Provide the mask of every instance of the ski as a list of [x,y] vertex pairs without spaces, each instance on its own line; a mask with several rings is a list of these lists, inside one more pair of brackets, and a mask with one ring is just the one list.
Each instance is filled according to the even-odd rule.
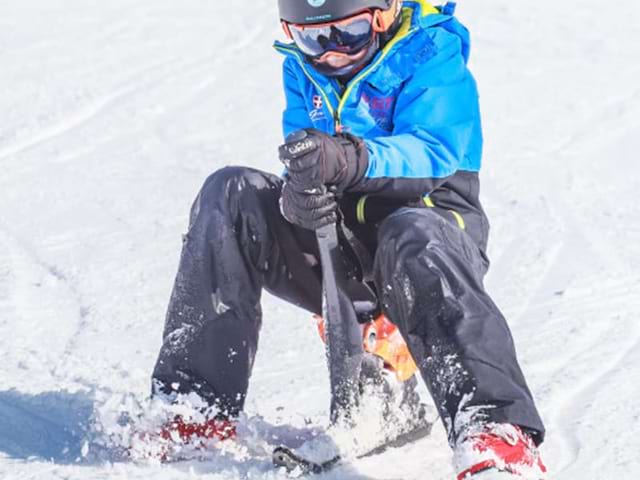
[[[273,465],[277,468],[283,468],[289,473],[295,472],[304,475],[312,475],[324,473],[330,470],[340,463],[345,458],[339,454],[328,460],[323,462],[317,462],[311,461],[297,454],[291,449],[285,446],[279,446],[274,451],[272,455]],[[399,448],[412,443],[428,436],[431,432],[433,424],[425,421],[422,425],[385,441],[379,445],[365,452],[355,456],[356,460],[381,454],[392,448]]]

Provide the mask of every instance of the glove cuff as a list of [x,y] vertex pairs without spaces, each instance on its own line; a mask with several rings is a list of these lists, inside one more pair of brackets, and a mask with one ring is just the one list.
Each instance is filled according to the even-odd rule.
[[369,154],[363,139],[354,135],[348,134],[339,134],[336,137],[342,147],[345,157],[346,168],[344,171],[344,176],[340,180],[338,185],[339,191],[348,191],[363,180],[369,167]]

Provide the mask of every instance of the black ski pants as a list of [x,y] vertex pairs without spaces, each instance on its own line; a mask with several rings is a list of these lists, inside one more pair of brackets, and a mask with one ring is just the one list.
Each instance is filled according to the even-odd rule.
[[[280,178],[250,168],[230,167],[218,171],[208,178],[194,203],[166,319],[163,343],[153,375],[154,393],[195,392],[232,415],[242,410],[257,349],[262,317],[260,302],[262,289],[314,313],[322,313],[322,287],[318,248],[314,233],[288,223],[279,211]],[[505,422],[520,425],[532,431],[539,442],[543,440],[544,428],[516,358],[514,344],[506,321],[482,286],[488,263],[472,238],[452,221],[428,208],[403,208],[373,227],[370,234],[375,237],[374,277],[384,312],[399,328],[407,342],[444,422],[451,442],[471,422]]]

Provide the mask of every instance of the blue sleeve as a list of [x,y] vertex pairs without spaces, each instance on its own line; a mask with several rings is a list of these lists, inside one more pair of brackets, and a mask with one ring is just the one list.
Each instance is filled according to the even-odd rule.
[[366,144],[369,155],[369,165],[364,178],[355,190],[373,192],[390,196],[418,196],[429,193],[442,184],[460,168],[473,171],[479,170],[482,145],[478,95],[475,81],[467,68],[460,37],[438,28],[432,38],[438,52],[428,61],[419,67],[398,96],[394,116],[394,129],[391,136],[367,139]]
[[313,127],[307,109],[305,99],[301,93],[299,81],[292,67],[293,59],[285,59],[283,67],[283,81],[285,93],[286,108],[283,113],[283,135],[285,139],[290,134],[298,130]]

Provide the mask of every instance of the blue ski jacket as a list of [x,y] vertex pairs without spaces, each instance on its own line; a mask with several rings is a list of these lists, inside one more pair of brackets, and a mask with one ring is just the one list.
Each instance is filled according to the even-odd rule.
[[369,195],[399,198],[423,198],[425,205],[445,211],[463,228],[467,227],[466,215],[477,215],[472,221],[481,229],[476,236],[481,244],[485,244],[488,226],[478,199],[478,175],[481,165],[483,140],[476,83],[467,66],[470,49],[469,32],[453,15],[454,4],[436,8],[424,0],[404,0],[402,24],[398,32],[366,67],[343,87],[336,80],[318,73],[295,45],[276,42],[275,48],[286,56],[283,66],[286,106],[283,116],[283,132],[285,137],[298,129],[315,128],[328,133],[348,132],[364,139],[369,155],[369,165],[364,179],[355,189]]

